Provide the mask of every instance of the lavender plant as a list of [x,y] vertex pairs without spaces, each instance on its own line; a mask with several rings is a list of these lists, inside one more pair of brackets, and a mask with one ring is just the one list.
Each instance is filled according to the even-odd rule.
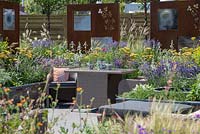
[[173,80],[172,86],[179,89],[182,88],[189,88],[194,81],[194,80],[196,76],[199,72],[200,71],[199,66],[198,67],[195,63],[189,62],[179,62],[171,60],[162,60],[158,63],[152,62],[151,63],[147,62],[140,66],[140,69],[143,74],[148,80],[150,84],[151,84],[155,87],[162,87],[167,85],[167,81],[168,81],[171,74],[173,73]]

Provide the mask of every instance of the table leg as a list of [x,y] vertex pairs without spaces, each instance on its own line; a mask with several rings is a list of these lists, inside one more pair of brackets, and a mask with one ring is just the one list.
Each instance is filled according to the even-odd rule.
[[123,79],[122,74],[109,74],[108,77],[108,90],[107,91],[108,97],[111,101],[111,103],[116,103],[116,97],[118,94],[118,87],[119,83],[122,79],[122,77]]

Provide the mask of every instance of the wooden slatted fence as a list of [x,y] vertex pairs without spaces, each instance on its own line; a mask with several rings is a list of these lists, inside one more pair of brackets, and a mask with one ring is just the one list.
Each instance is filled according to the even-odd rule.
[[[20,16],[20,35],[26,31],[25,25],[29,26],[26,28],[33,31],[31,37],[34,38],[34,37],[41,38],[40,33],[40,32],[42,29],[42,25],[46,23],[47,23],[47,17],[44,15],[24,15]],[[51,18],[51,27],[50,34],[52,38],[53,39],[57,39],[58,35],[65,38],[66,36],[67,38],[67,17],[64,15],[52,15]],[[127,27],[128,29],[131,25],[131,20],[137,24],[137,26],[141,26],[144,25],[144,14],[122,14],[120,18],[120,22],[121,26],[123,24],[127,25]],[[148,14],[148,23],[150,20],[150,18]],[[149,23],[148,24],[149,26]]]

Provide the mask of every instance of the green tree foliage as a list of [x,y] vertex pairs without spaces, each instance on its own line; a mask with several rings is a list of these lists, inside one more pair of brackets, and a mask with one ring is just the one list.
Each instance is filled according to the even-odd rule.
[[50,14],[54,11],[56,11],[65,7],[67,3],[71,2],[68,0],[34,0],[35,3],[41,7],[43,13],[46,14]]
[[[141,8],[144,8],[145,0],[136,0],[136,2],[140,3],[144,6]],[[152,0],[146,0],[147,4],[148,3]]]
[[42,13],[47,15],[48,23],[48,29],[50,32],[50,15],[55,11],[62,9],[66,6],[67,3],[72,2],[68,0],[34,0],[35,3],[41,7],[41,9]]
[[22,1],[20,0],[7,0],[10,2],[20,3]]
[[42,12],[41,7],[34,2],[34,0],[29,0],[24,2],[25,12],[28,14],[41,14]]

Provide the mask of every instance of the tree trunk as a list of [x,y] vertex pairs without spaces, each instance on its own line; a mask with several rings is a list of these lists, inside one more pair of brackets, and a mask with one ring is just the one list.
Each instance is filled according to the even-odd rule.
[[50,18],[50,13],[47,13],[47,28],[50,34],[50,27],[51,29],[50,23],[51,25]]
[[50,18],[51,12],[50,5],[48,5],[47,14],[47,27],[50,35],[50,27],[51,29],[50,22]]
[[[147,16],[147,2],[148,1],[144,0],[144,12],[145,18],[144,16],[145,21],[145,25],[144,25],[146,29],[148,23]],[[145,39],[147,40],[147,35],[145,35]]]
[[145,28],[147,25],[147,20],[148,22],[147,17],[147,2],[148,1],[144,0],[144,9],[145,21]]

